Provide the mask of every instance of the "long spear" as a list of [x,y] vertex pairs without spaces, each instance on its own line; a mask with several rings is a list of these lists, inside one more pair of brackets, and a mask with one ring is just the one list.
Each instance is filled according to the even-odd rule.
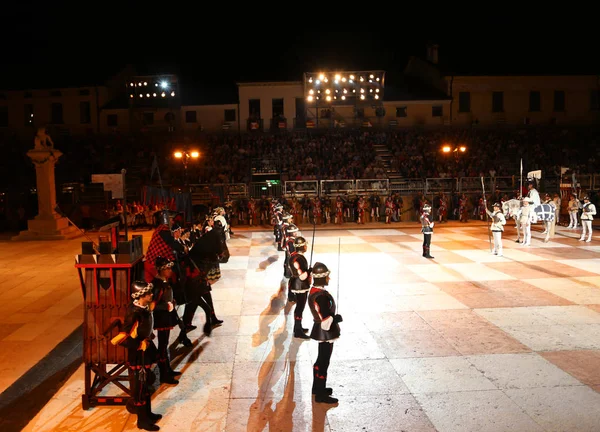
[[522,197],[523,185],[522,187],[523,181],[523,166],[522,159],[521,157],[520,164],[520,187],[518,195],[518,197]]
[[338,264],[337,269],[338,275],[337,280],[336,301],[336,308],[338,315],[339,313],[339,293],[340,281],[341,273],[340,269],[341,243],[341,237],[337,239],[339,240],[338,244]]
[[486,196],[485,194],[484,177],[481,177],[481,181],[483,193],[484,207],[485,205],[486,214],[486,218],[488,229],[488,235],[490,250],[491,253],[492,249],[491,237],[490,224],[489,215],[488,213]]

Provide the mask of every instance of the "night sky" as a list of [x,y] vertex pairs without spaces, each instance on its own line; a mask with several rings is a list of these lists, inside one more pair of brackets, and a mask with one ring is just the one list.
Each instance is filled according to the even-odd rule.
[[297,14],[268,17],[269,8],[262,7],[256,18],[249,14],[232,15],[231,10],[209,10],[187,11],[165,2],[164,10],[152,10],[142,4],[134,9],[102,2],[93,7],[83,2],[79,10],[68,9],[54,3],[35,7],[13,5],[5,11],[1,37],[3,41],[2,88],[34,88],[101,83],[130,62],[142,73],[177,73],[185,86],[221,88],[233,85],[237,81],[262,80],[299,80],[303,71],[326,69],[384,69],[390,74],[402,71],[410,55],[425,57],[427,42],[439,43],[440,62],[444,69],[458,73],[539,74],[571,73],[600,74],[597,25],[591,13],[575,15],[560,11],[548,19],[534,15],[464,11],[460,14],[441,11],[437,19],[421,14],[388,14],[380,9],[374,11],[344,8],[348,18],[333,17],[329,20],[327,11],[319,10],[313,15],[308,3],[290,4]]

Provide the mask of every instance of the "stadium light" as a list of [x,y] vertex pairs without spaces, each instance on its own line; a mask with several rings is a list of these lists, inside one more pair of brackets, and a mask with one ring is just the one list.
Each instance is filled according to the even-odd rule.
[[181,151],[177,151],[175,152],[174,153],[174,157],[179,159],[183,157],[183,153]]
[[198,158],[200,155],[198,151],[192,151],[190,154],[192,158]]
[[451,152],[451,147],[446,145],[446,147],[445,145],[442,149],[442,150],[444,153],[448,153]]
[[464,153],[466,150],[466,146],[461,146],[460,145],[459,150]]

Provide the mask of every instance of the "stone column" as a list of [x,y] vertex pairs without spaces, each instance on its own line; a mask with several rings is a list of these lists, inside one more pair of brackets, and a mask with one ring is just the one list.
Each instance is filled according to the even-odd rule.
[[67,218],[61,216],[55,211],[56,203],[55,164],[63,153],[55,149],[35,149],[29,151],[27,154],[35,165],[36,169],[36,179],[38,203],[38,215],[28,221],[28,229],[22,232],[12,240],[57,240],[75,237],[73,234],[77,231],[75,227],[70,227]]

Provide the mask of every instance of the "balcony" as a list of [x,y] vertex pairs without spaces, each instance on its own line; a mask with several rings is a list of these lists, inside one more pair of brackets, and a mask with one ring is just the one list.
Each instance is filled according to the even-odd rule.
[[287,119],[283,118],[272,118],[270,122],[270,131],[272,132],[283,131],[287,130]]

